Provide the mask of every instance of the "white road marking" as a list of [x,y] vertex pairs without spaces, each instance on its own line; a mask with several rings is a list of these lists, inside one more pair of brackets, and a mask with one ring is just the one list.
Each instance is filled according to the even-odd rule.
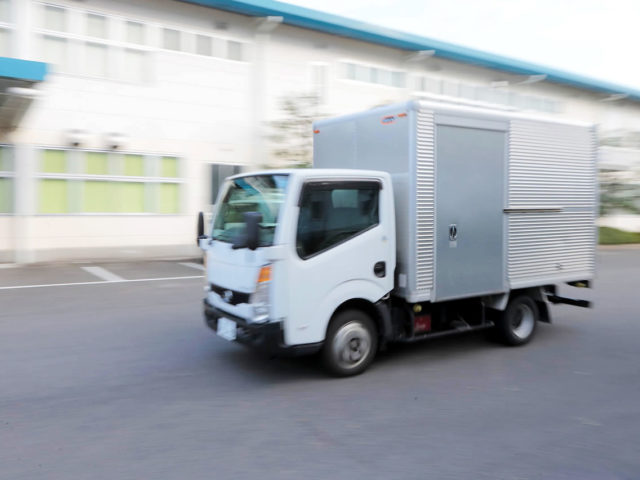
[[87,267],[81,267],[81,269],[103,280],[108,281],[122,281],[125,279],[101,267],[97,266],[89,266]]
[[25,289],[30,288],[41,288],[48,287],[69,286],[90,285],[103,284],[112,284],[121,283],[142,282],[159,281],[172,280],[197,279],[202,280],[202,275],[198,275],[194,276],[185,276],[173,277],[151,278],[127,280],[123,279],[119,280],[97,281],[91,282],[78,282],[70,283],[50,284],[28,285],[0,287],[0,290]]
[[205,269],[205,267],[203,265],[195,263],[189,262],[182,262],[178,264],[199,270],[204,271]]

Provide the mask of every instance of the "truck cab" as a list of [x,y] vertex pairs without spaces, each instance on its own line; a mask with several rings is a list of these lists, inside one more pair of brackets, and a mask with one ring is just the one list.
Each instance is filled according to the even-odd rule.
[[199,242],[206,259],[207,292],[204,301],[206,321],[220,336],[278,354],[307,354],[322,350],[327,364],[337,374],[352,374],[364,370],[371,361],[378,346],[381,316],[376,314],[380,302],[387,298],[393,288],[396,256],[394,198],[390,174],[378,171],[326,169],[290,169],[231,176],[220,191],[209,236],[201,236]]

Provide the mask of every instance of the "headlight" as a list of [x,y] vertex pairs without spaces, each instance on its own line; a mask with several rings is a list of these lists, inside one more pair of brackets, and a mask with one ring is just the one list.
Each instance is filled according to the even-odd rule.
[[263,322],[268,320],[269,310],[270,305],[269,298],[269,288],[272,272],[271,265],[267,265],[262,267],[259,273],[255,292],[250,296],[250,302],[253,308],[254,316],[253,320],[256,322]]

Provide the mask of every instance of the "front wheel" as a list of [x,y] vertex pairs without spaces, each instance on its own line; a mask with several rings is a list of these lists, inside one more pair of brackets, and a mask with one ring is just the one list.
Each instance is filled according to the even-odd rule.
[[520,295],[511,299],[505,310],[496,323],[496,330],[501,341],[506,344],[516,346],[528,343],[534,337],[539,316],[539,310],[535,301],[529,295]]
[[324,364],[331,373],[338,376],[348,376],[360,374],[370,365],[374,358],[377,348],[377,333],[374,323],[368,315],[358,310],[345,310],[334,315],[327,333],[322,353]]

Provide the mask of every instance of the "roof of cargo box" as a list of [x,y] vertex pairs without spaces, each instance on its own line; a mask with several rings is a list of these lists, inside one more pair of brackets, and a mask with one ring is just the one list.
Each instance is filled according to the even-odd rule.
[[332,14],[272,0],[178,0],[186,3],[190,3],[254,17],[281,17],[284,24],[413,52],[422,52],[427,51],[434,56],[487,68],[499,70],[515,74],[597,92],[609,95],[611,100],[626,98],[640,101],[640,90],[524,61],[490,53],[384,27]]
[[583,127],[588,128],[596,128],[593,123],[571,120],[541,113],[533,113],[498,109],[479,106],[469,106],[435,101],[421,100],[410,100],[376,107],[371,109],[319,120],[313,122],[314,128],[320,128],[324,125],[343,122],[350,119],[354,119],[374,113],[382,115],[381,120],[385,123],[391,123],[402,118],[410,110],[430,110],[435,112],[455,115],[459,114],[471,116],[480,116],[484,118],[494,118],[500,120],[518,119]]

